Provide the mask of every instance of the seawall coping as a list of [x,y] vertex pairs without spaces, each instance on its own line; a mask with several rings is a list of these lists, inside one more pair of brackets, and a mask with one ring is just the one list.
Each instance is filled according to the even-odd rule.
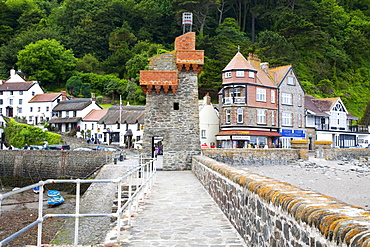
[[345,203],[331,197],[318,193],[312,191],[304,190],[300,188],[271,178],[255,174],[249,171],[227,165],[205,156],[193,156],[193,159],[225,177],[237,184],[262,198],[268,203],[272,204],[291,215],[296,220],[318,229],[325,238],[338,244],[342,243],[351,246],[370,247],[370,213],[362,208]]

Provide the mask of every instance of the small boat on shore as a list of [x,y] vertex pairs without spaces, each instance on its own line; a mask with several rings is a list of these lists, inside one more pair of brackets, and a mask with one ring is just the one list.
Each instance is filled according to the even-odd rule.
[[33,192],[37,194],[40,192],[40,187],[38,186],[33,188]]
[[47,204],[51,207],[57,206],[63,203],[64,202],[64,198],[60,195],[55,195],[57,196],[54,196],[50,198],[47,200]]
[[60,195],[60,192],[56,190],[49,190],[47,193],[48,196],[51,197],[55,196]]

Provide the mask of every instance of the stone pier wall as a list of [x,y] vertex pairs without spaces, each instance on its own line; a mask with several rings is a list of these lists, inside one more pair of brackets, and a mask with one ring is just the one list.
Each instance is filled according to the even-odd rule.
[[316,247],[343,246],[370,247],[370,213],[362,208],[352,206],[321,194],[306,190],[266,177],[219,162],[205,156],[193,156],[192,163],[192,170],[229,220],[245,240],[248,246],[255,247],[268,247],[273,246],[296,247],[303,246]]
[[298,159],[302,158],[300,155],[300,150],[296,149],[234,149],[216,148],[214,149],[202,149],[202,154],[206,156],[214,159],[221,162],[234,166],[246,166],[251,165],[255,166],[266,165],[285,165],[290,160]]
[[328,160],[340,160],[344,158],[349,159],[356,159],[359,157],[370,157],[370,148],[366,148],[346,149],[335,149],[329,148],[331,149],[320,149],[316,150],[316,156],[319,158],[324,158]]
[[86,176],[102,165],[111,161],[112,153],[99,151],[94,152],[90,151],[68,151],[46,150],[0,150],[0,177],[7,176],[17,176],[31,178],[37,180],[43,180],[51,178],[82,178]]

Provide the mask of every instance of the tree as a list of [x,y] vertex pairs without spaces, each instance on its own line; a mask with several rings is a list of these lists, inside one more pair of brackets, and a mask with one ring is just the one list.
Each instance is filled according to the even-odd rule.
[[67,90],[69,93],[70,94],[76,96],[80,94],[81,92],[82,81],[80,77],[76,76],[73,76],[67,80],[66,85]]
[[58,84],[62,81],[66,79],[68,75],[75,67],[76,63],[76,59],[73,54],[71,50],[65,49],[57,40],[53,39],[44,39],[28,45],[22,50],[17,55],[18,60],[17,64],[22,71],[41,82],[45,85],[56,82]]
[[88,83],[83,83],[81,87],[81,94],[86,98],[90,98],[91,96],[91,85]]

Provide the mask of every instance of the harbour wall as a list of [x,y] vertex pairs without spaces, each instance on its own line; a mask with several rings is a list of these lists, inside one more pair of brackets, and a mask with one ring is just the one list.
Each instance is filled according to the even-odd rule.
[[0,150],[0,177],[9,176],[15,176],[35,179],[36,180],[43,180],[53,178],[81,178],[85,177],[103,165],[111,161],[112,153],[110,152],[96,151],[69,151],[47,150]]
[[261,176],[244,169],[240,169],[215,160],[205,156],[193,156],[192,163],[192,169],[194,173],[223,212],[244,239],[247,245],[252,247],[283,246],[311,246],[315,247],[345,246],[370,247],[370,213],[362,208],[347,204],[330,197],[311,191],[304,190],[286,183],[267,177]]

